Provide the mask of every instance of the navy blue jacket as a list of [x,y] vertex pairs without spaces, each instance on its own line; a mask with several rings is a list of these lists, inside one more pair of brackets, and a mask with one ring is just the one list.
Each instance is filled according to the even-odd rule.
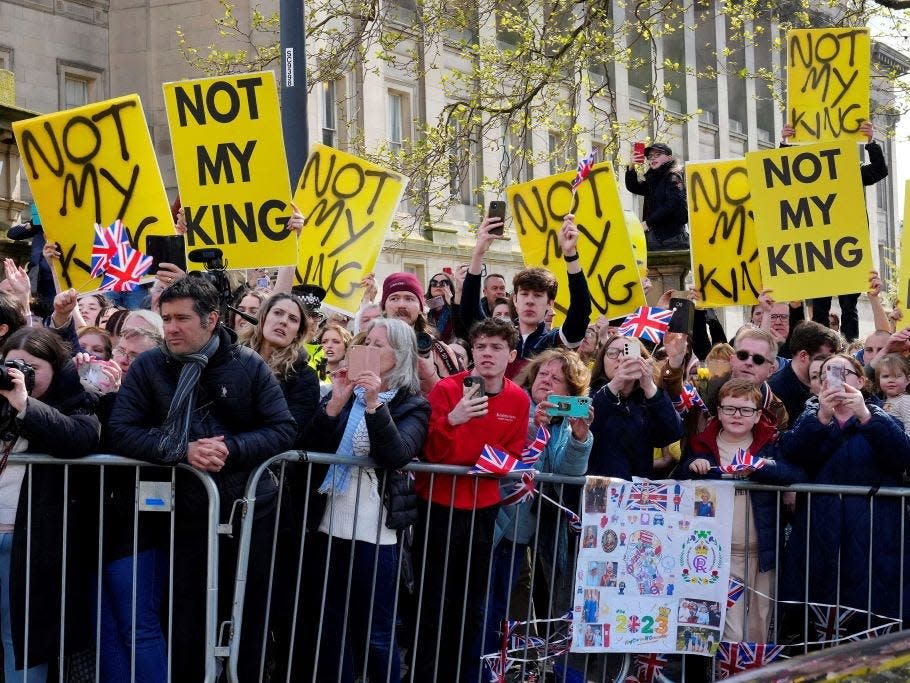
[[[780,585],[782,599],[803,601],[806,590],[806,556],[808,531],[809,578],[808,595],[811,602],[830,604],[839,604],[866,610],[870,594],[869,578],[871,573],[871,610],[880,615],[897,615],[900,607],[901,528],[902,501],[897,498],[870,499],[866,496],[816,495],[811,496],[811,515],[804,505],[799,511],[784,559]],[[874,403],[866,402],[872,418],[864,425],[854,416],[842,426],[834,419],[827,426],[819,423],[817,403],[811,401],[791,430],[784,456],[814,474],[814,483],[867,486],[872,490],[889,486],[901,486],[901,474],[910,464],[910,440],[899,424]]]
[[643,390],[637,389],[627,398],[616,397],[607,384],[594,394],[593,403],[595,418],[591,426],[593,445],[588,464],[588,475],[614,477],[629,480],[634,476],[650,478],[653,474],[653,448],[666,446],[681,438],[683,431],[682,422],[668,395],[660,388],[651,399],[645,398]]
[[783,403],[787,411],[788,419],[786,424],[780,425],[781,429],[790,429],[804,410],[806,406],[806,402],[812,395],[810,388],[799,379],[792,368],[792,362],[788,364],[773,374],[767,382],[773,392]]
[[681,232],[688,221],[686,194],[682,172],[674,167],[674,161],[669,161],[659,167],[647,170],[643,180],[639,179],[637,171],[633,168],[627,168],[625,176],[625,185],[629,192],[644,197],[642,219],[658,239],[664,239],[675,236]]
[[[753,440],[748,451],[753,455],[767,460],[766,465],[751,474],[749,480],[758,483],[780,485],[805,482],[807,476],[804,471],[780,456],[776,430],[765,420],[760,420],[753,431]],[[750,498],[759,549],[759,569],[763,572],[773,569],[776,564],[776,550],[779,540],[777,506],[778,497],[776,493],[764,491],[750,491]],[[697,475],[688,468],[698,458],[707,459],[714,468],[720,464],[717,438],[722,424],[715,418],[708,425],[705,430],[691,439],[685,453],[673,475],[675,479],[703,478],[710,479],[721,479],[721,472],[712,468],[707,475]]]
[[[256,467],[269,458],[293,447],[297,427],[278,382],[262,358],[249,348],[233,344],[230,336],[219,324],[220,346],[203,370],[199,383],[196,405],[190,425],[189,441],[223,434],[229,453],[222,470],[211,474],[221,493],[222,515],[228,514],[234,501],[244,495],[247,479]],[[132,364],[119,391],[109,421],[110,440],[117,453],[156,464],[175,465],[160,450],[160,428],[166,418],[178,381],[182,365],[157,348],[139,356]],[[207,509],[207,497],[199,486],[178,486],[178,503],[196,512],[201,523]],[[275,485],[271,478],[263,476],[256,496],[266,501],[275,493]],[[270,511],[269,506],[262,506],[262,515]]]

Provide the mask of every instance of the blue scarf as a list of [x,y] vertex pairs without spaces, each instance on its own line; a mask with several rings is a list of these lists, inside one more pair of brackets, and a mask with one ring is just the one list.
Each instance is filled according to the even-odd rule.
[[[356,386],[354,390],[354,397],[341,441],[336,451],[336,455],[349,456],[354,456],[353,442],[355,434],[360,424],[365,418],[366,405],[365,400],[365,389]],[[346,491],[350,481],[352,466],[344,464],[331,464],[323,481],[318,490],[321,494],[342,494]],[[398,389],[378,393],[380,401],[386,403],[394,397]]]

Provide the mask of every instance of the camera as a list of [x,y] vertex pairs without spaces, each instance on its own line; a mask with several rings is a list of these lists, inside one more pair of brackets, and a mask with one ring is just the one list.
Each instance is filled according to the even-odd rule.
[[434,339],[432,336],[422,331],[421,333],[417,333],[417,346],[419,355],[423,357],[428,357],[432,349]]
[[0,368],[0,389],[5,390],[13,389],[13,383],[8,372],[8,368],[17,368],[23,375],[27,393],[31,394],[35,383],[35,370],[33,366],[19,359],[12,359],[4,361]]

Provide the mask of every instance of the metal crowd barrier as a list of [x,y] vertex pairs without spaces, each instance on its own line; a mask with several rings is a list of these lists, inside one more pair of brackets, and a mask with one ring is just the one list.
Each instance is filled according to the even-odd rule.
[[[370,469],[373,462],[363,459],[296,451],[278,455],[261,465],[250,478],[242,508],[240,546],[231,620],[220,629],[228,638],[219,643],[219,653],[226,653],[228,681],[245,681],[238,668],[244,613],[244,601],[258,480],[268,472],[275,474],[280,482],[278,510],[271,529],[272,549],[268,570],[268,597],[265,606],[267,627],[257,653],[258,681],[343,681],[353,672],[344,669],[344,651],[326,667],[320,667],[320,645],[328,639],[323,632],[328,599],[335,599],[345,627],[357,626],[360,630],[351,640],[361,639],[359,658],[355,652],[354,678],[365,681],[388,680],[393,663],[387,662],[384,675],[371,674],[369,642],[372,625],[354,624],[351,577],[356,555],[352,551],[339,566],[331,564],[332,544],[316,546],[315,533],[307,530],[309,509],[317,486],[307,485],[315,466],[334,464]],[[540,643],[560,642],[561,616],[572,609],[577,536],[569,536],[569,571],[565,575],[543,561],[543,556],[555,557],[560,541],[558,534],[546,548],[540,537],[541,520],[553,521],[565,514],[558,507],[550,506],[538,497],[533,504],[539,506],[534,536],[529,547],[525,575],[507,598],[508,618],[529,624],[515,632],[520,637],[511,644],[524,642],[528,658],[516,657],[520,672],[505,680],[525,681],[525,674],[548,675],[561,682],[624,680],[627,674],[636,674],[636,659],[629,655],[571,655],[566,648],[545,646],[545,664],[533,659],[541,654]],[[814,635],[808,606],[811,578],[807,570],[803,598],[787,606],[776,599],[783,538],[777,534],[777,567],[773,573],[773,596],[764,596],[746,581],[743,600],[746,607],[764,597],[773,599],[772,631],[765,637],[748,631],[748,619],[743,622],[742,641],[769,642],[779,639],[789,645],[788,656],[847,641],[847,637],[826,641]],[[369,595],[371,600],[385,591],[393,591],[395,633],[403,681],[420,681],[415,672],[416,650],[422,647],[417,626],[429,600],[438,596],[424,595],[421,567],[413,567],[417,577],[412,597],[403,585],[402,540],[399,536],[394,586],[377,586],[377,569],[374,563]],[[875,489],[853,486],[796,485],[786,488],[736,481],[737,492],[762,491],[774,494],[778,528],[787,527],[782,502],[784,492],[797,492],[799,506],[811,507],[814,496],[867,497],[870,511],[870,538],[876,538],[872,512],[878,501],[897,500],[901,502],[900,558],[904,557],[904,525],[910,488]],[[479,666],[479,644],[467,642],[462,633],[439,633],[439,643],[455,639],[459,654],[455,671],[435,671],[433,680],[490,681],[489,673]],[[668,656],[672,663],[655,680],[683,680],[693,666],[709,680],[717,676],[712,661],[701,656]],[[554,497],[579,510],[581,492],[567,494],[566,485],[583,485],[586,478],[537,473],[537,485],[548,484]],[[405,470],[467,477],[468,468],[412,462]],[[279,538],[292,543],[291,576],[276,582],[276,559],[284,553]],[[281,519],[289,514],[282,496],[295,495],[303,517],[288,535]],[[779,610],[786,607],[801,616],[798,632],[784,641]],[[345,596],[327,596],[326,586],[337,580],[336,571],[348,571]],[[315,637],[315,648],[303,655],[294,651],[302,629]],[[903,628],[903,564],[901,560],[899,617],[891,620],[895,630]],[[308,563],[319,551],[326,553],[314,561],[324,572],[315,579]],[[744,534],[749,546],[751,507],[747,506]],[[873,626],[871,582],[866,617],[869,627]],[[493,570],[493,556],[484,568],[488,587]],[[569,593],[558,591],[558,581],[569,579]],[[490,592],[483,596],[485,622],[490,605]],[[282,635],[276,630],[290,618],[289,630]],[[412,553],[419,558],[426,545],[412,548]],[[372,601],[368,611],[368,623],[373,624]],[[358,477],[356,500],[361,501],[360,481]],[[420,499],[418,503],[426,514],[429,505]],[[874,628],[859,637],[877,636]],[[284,613],[285,621],[274,619],[277,612]],[[505,480],[519,478],[521,473],[512,473]],[[285,484],[292,478],[296,491]],[[458,616],[464,620],[466,603]],[[449,549],[444,559],[448,571]],[[319,623],[302,624],[301,619]],[[838,615],[842,606],[834,604]],[[381,528],[375,530],[377,542]],[[808,536],[810,527],[801,531]]]
[[[136,653],[137,561],[140,528],[149,518],[140,518],[140,514],[168,515],[169,529],[167,583],[165,590],[167,605],[162,627],[167,649],[167,680],[181,680],[181,674],[171,667],[172,630],[174,601],[180,599],[180,587],[174,588],[174,503],[177,487],[177,468],[156,466],[143,462],[112,455],[95,455],[69,460],[36,454],[21,453],[9,456],[9,465],[26,465],[27,486],[22,487],[19,496],[27,499],[26,528],[24,643],[24,658],[28,661],[33,592],[59,591],[61,608],[57,662],[49,662],[48,680],[71,681],[101,680],[101,658],[102,588],[105,547],[105,496],[108,470],[133,469],[132,547],[130,680],[137,680]],[[35,510],[34,472],[36,467],[61,469],[63,493],[62,510],[61,586],[30,586],[34,552],[49,552],[32,540],[32,516],[46,514],[41,510]],[[205,544],[206,570],[205,591],[205,642],[200,644],[200,658],[204,658],[204,681],[213,681],[217,678],[216,641],[218,614],[218,535],[226,530],[219,526],[220,493],[210,475],[180,464],[179,469],[192,473],[207,495],[206,539],[198,541]],[[86,615],[85,629],[91,629],[94,643],[90,650],[73,653],[67,642],[67,586],[69,574],[79,578],[80,572],[89,574],[90,585],[76,586],[73,590],[87,592],[94,590],[94,622]],[[97,555],[91,566],[69,567],[70,508],[93,510],[97,503]],[[164,473],[155,481],[140,478],[140,468]],[[92,488],[97,481],[97,501],[87,500],[85,488]],[[4,602],[9,610],[8,586],[3,585]],[[39,681],[25,669],[22,673],[24,680]],[[89,519],[94,520],[93,513],[88,511]]]
[[[395,536],[395,567],[385,567],[386,584],[378,581],[381,527],[366,529],[368,572],[356,565],[354,552],[335,549],[332,537],[336,516],[331,507],[318,520],[313,509],[325,465],[352,465],[355,535],[360,501],[381,502],[385,490],[361,490],[372,485],[370,460],[295,451],[270,458],[249,477],[245,497],[233,505],[239,519],[221,520],[219,492],[211,476],[182,465],[204,488],[207,498],[205,553],[205,642],[200,644],[205,681],[214,681],[223,673],[228,681],[342,681],[350,677],[372,682],[394,679],[393,666],[405,681],[423,681],[416,672],[420,648],[457,648],[454,668],[436,669],[432,680],[489,681],[479,657],[491,651],[470,628],[447,630],[423,576],[427,559],[441,565],[456,623],[467,619],[468,586],[449,582],[450,558],[463,550],[469,560],[474,547],[476,511],[471,511],[466,548],[452,544],[453,518],[443,518],[443,556],[427,556],[428,536],[419,542],[405,533]],[[578,536],[546,533],[547,528],[565,529],[566,513],[552,501],[579,510],[582,495],[568,487],[583,485],[585,478],[538,473],[535,480],[551,501],[536,497],[537,514],[531,543],[522,557],[512,545],[503,561],[508,566],[504,613],[510,621],[509,647],[520,647],[509,680],[525,680],[531,674],[567,683],[622,680],[636,672],[637,660],[629,655],[581,655],[568,652],[569,623],[562,618],[572,607]],[[51,662],[49,678],[64,681],[101,680],[101,585],[105,543],[105,484],[111,471],[133,468],[132,555],[136,560],[144,510],[158,509],[169,520],[167,602],[161,616],[167,647],[167,680],[188,680],[172,663],[174,603],[182,588],[174,585],[174,549],[177,470],[104,454],[66,461],[42,455],[11,455],[10,464],[60,469],[64,500],[86,495],[85,482],[97,482],[98,548],[90,567],[96,593],[94,598],[93,651],[81,658],[82,670],[69,664],[75,657],[67,642],[67,577],[87,568],[68,565],[67,540],[70,526],[69,505],[62,505],[62,573],[60,586],[29,586],[32,555],[38,549],[31,536],[31,511],[26,528],[25,634],[29,634],[29,602],[38,591],[59,591],[61,602],[58,662]],[[809,600],[814,587],[812,557],[806,554],[802,596],[786,602],[779,594],[780,573],[773,572],[770,596],[746,582],[742,600],[747,610],[758,600],[772,600],[771,632],[765,637],[750,631],[745,619],[739,637],[744,641],[787,643],[787,656],[903,628],[907,503],[910,489],[797,485],[786,489],[737,481],[737,492],[769,492],[776,498],[776,527],[787,528],[787,514],[781,502],[786,491],[797,492],[797,507],[807,511],[820,501],[862,500],[867,507],[870,546],[884,538],[884,530],[877,527],[877,510],[899,515],[897,603],[887,619],[875,613],[872,582],[866,589],[866,605],[842,604],[839,587],[826,634],[813,623]],[[386,655],[378,672],[374,663],[383,646],[373,630],[375,606],[381,602],[391,606],[390,620],[398,661]],[[717,675],[705,657],[673,657],[656,680],[681,681],[693,666],[707,679]],[[238,550],[234,586],[219,585],[220,538],[233,535]],[[139,678],[136,661],[136,561],[132,564],[130,681]],[[489,588],[494,570],[494,554],[479,570],[484,587],[481,625],[495,609]],[[468,477],[468,468],[412,462],[405,468],[411,472]],[[257,500],[258,483],[265,476],[278,479],[277,499]],[[420,637],[427,616],[436,622],[436,643]],[[337,642],[338,626],[350,635],[353,658]],[[493,620],[486,628],[496,642],[493,652],[506,643]],[[20,493],[32,506],[36,493],[31,475]],[[792,526],[789,542],[801,534],[810,539],[812,519],[804,527]],[[158,470],[160,481],[148,485],[139,468]],[[852,633],[840,631],[843,613],[854,615]],[[247,600],[254,584],[264,588],[262,602]],[[749,546],[751,507],[747,506],[743,538]],[[250,647],[242,647],[244,628],[257,637]],[[871,546],[866,561],[870,577],[876,570]],[[779,571],[784,537],[775,536]],[[417,500],[423,519],[432,514],[427,503]],[[837,550],[837,582],[841,586],[841,549]],[[557,560],[565,552],[567,567],[560,571]],[[376,636],[378,644],[372,654],[368,645]]]

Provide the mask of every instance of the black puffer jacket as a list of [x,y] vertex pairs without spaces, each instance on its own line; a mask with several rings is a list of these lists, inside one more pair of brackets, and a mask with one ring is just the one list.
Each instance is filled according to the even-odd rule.
[[[64,529],[64,510],[67,524],[66,636],[67,652],[73,652],[87,645],[93,631],[84,627],[91,620],[87,589],[89,578],[96,566],[97,528],[97,469],[72,467],[68,475],[68,497],[64,498],[65,468],[55,465],[35,465],[26,475],[21,486],[11,553],[10,606],[17,668],[22,668],[24,661],[24,634],[26,583],[26,568],[28,559],[30,597],[29,608],[28,659],[31,666],[55,660],[59,652]],[[20,425],[20,435],[29,441],[28,452],[48,454],[58,458],[75,459],[95,452],[99,447],[100,423],[93,413],[95,398],[82,388],[75,366],[71,360],[57,372],[41,400],[29,398],[27,411]],[[30,559],[27,532],[31,533]]]
[[[233,501],[243,496],[248,477],[257,466],[272,456],[289,449],[293,446],[297,428],[277,380],[260,356],[250,349],[232,344],[230,336],[219,325],[220,346],[203,371],[199,383],[195,409],[190,425],[189,441],[223,434],[229,453],[222,471],[211,474],[221,494],[222,519],[228,514]],[[177,386],[182,365],[156,348],[141,355],[131,366],[118,394],[109,422],[111,443],[118,454],[156,464],[175,465],[159,450],[160,426],[164,423]],[[178,510],[188,511],[201,522],[207,508],[207,497],[200,486],[181,486],[178,481]],[[263,476],[256,497],[268,502],[277,490],[271,477]],[[257,506],[257,516],[269,513],[270,505]],[[186,462],[185,454],[179,462]]]
[[634,168],[628,168],[625,177],[626,188],[632,193],[644,197],[642,218],[658,240],[664,240],[680,234],[688,221],[685,187],[682,172],[676,168],[674,162],[670,161],[655,169],[649,169],[644,176],[644,180],[639,179],[637,172]]
[[297,434],[295,439],[294,446],[299,447],[303,440],[303,432],[317,410],[319,406],[320,398],[319,381],[314,369],[309,366],[307,358],[302,355],[295,364],[293,372],[287,379],[279,380],[279,384],[287,402],[289,410],[297,424]]
[[[400,389],[392,399],[374,413],[364,415],[371,446],[369,457],[385,468],[383,475],[387,480],[380,481],[379,490],[383,492],[387,513],[386,526],[395,529],[405,528],[416,521],[417,499],[412,486],[408,485],[408,475],[396,471],[418,456],[421,450],[427,433],[430,410],[429,402],[422,396]],[[342,439],[353,402],[353,396],[337,417],[329,417],[324,409],[331,397],[330,392],[323,400],[306,433],[305,442],[309,450],[327,453],[335,453]],[[316,492],[325,477],[328,465],[313,465],[310,475],[310,506],[307,517],[307,527],[312,531],[318,527],[326,504],[326,496]]]

